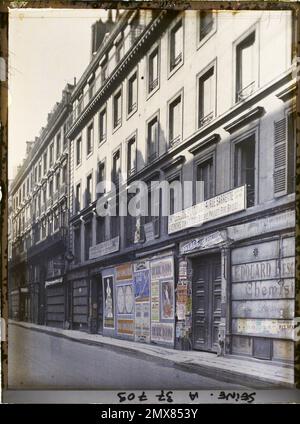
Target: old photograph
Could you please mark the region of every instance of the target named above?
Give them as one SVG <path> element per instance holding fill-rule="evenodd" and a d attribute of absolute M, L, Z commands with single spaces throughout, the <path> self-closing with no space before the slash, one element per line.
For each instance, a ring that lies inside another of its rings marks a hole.
<path fill-rule="evenodd" d="M 183 10 L 143 7 L 119 9 L 11 9 L 9 13 L 8 240 L 8 389 L 191 390 L 236 390 L 294 388 L 295 326 L 295 213 L 297 40 L 296 18 L 291 10 L 214 10 L 210 8 Z"/>

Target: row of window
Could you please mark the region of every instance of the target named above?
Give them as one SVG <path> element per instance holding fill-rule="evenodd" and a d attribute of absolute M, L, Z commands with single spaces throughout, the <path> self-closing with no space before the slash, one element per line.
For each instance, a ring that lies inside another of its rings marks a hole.
<path fill-rule="evenodd" d="M 33 188 L 35 184 L 41 181 L 42 177 L 46 175 L 48 170 L 53 166 L 55 162 L 67 148 L 67 139 L 65 136 L 66 128 L 66 124 L 63 127 L 63 137 L 60 130 L 57 134 L 54 141 L 51 142 L 49 146 L 33 169 L 23 184 L 20 188 L 17 194 L 14 196 L 13 205 L 15 209 L 20 205 L 25 198 L 29 195 Z"/>

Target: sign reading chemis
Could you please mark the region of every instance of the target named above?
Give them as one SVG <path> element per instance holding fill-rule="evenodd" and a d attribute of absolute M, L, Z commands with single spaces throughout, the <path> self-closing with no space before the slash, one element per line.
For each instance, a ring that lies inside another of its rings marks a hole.
<path fill-rule="evenodd" d="M 191 227 L 199 226 L 206 222 L 226 216 L 246 209 L 246 186 L 242 186 L 219 195 L 200 203 L 169 216 L 168 223 L 168 234 L 172 233 Z"/>

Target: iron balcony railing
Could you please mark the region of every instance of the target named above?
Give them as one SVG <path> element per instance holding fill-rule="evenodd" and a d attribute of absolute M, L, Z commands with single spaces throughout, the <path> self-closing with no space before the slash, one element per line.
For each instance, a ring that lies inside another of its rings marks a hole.
<path fill-rule="evenodd" d="M 199 127 L 202 127 L 206 125 L 211 122 L 214 117 L 214 113 L 213 111 L 208 114 L 204 116 L 200 117 L 199 122 Z"/>
<path fill-rule="evenodd" d="M 238 89 L 237 96 L 237 101 L 239 101 L 243 100 L 249 96 L 254 92 L 255 85 L 255 81 L 252 81 L 251 83 L 239 90 Z"/>
<path fill-rule="evenodd" d="M 181 52 L 174 58 L 172 58 L 171 63 L 171 70 L 175 68 L 182 60 L 182 52 Z"/>
<path fill-rule="evenodd" d="M 149 92 L 153 91 L 158 85 L 158 80 L 159 82 L 158 76 L 157 78 L 153 79 L 155 80 L 149 81 Z"/>
<path fill-rule="evenodd" d="M 181 139 L 181 136 L 179 135 L 177 136 L 171 140 L 170 140 L 169 144 L 171 148 L 175 146 L 180 143 Z"/>
<path fill-rule="evenodd" d="M 154 152 L 148 155 L 148 162 L 150 163 L 154 161 L 158 156 L 158 152 Z"/>

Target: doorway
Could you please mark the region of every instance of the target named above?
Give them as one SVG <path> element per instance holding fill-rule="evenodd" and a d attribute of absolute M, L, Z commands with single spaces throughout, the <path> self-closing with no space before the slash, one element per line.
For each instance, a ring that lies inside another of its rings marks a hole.
<path fill-rule="evenodd" d="M 193 349 L 216 352 L 218 344 L 218 335 L 219 325 L 221 318 L 221 258 L 220 254 L 212 254 L 198 257 L 192 261 L 193 269 L 192 292 L 193 318 L 193 326 L 192 330 L 193 338 Z"/>

